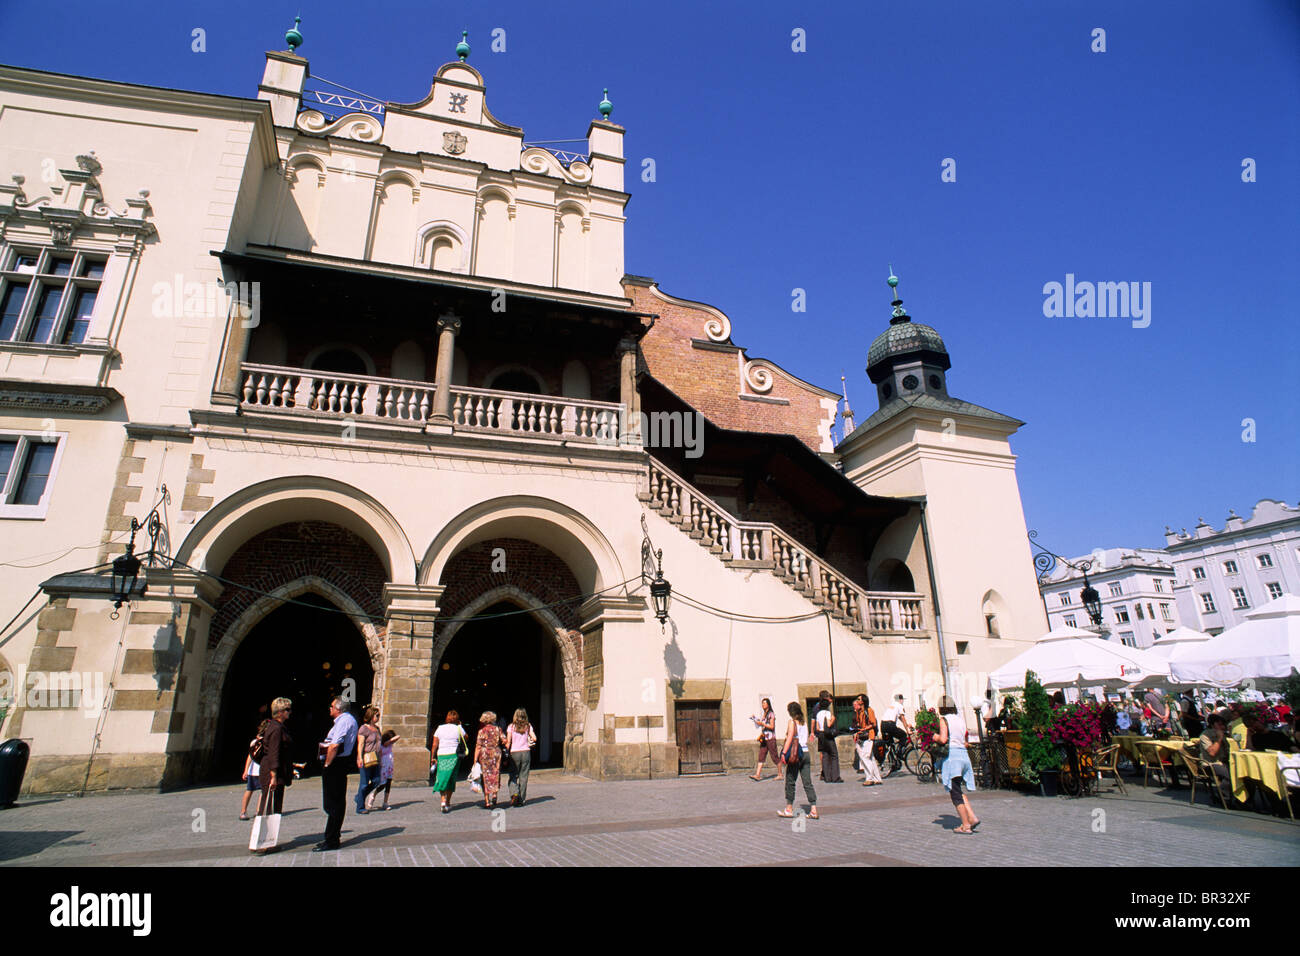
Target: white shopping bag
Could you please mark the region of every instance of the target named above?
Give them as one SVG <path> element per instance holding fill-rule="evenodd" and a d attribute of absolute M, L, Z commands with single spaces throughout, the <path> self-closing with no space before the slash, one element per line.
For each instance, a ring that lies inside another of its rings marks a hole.
<path fill-rule="evenodd" d="M 274 848 L 277 843 L 281 820 L 281 813 L 266 815 L 259 815 L 254 819 L 249 846 L 250 851 L 255 850 L 265 850 Z"/>

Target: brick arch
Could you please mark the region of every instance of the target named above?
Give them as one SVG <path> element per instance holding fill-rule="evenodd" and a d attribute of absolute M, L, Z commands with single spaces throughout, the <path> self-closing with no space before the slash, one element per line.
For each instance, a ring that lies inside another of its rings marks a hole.
<path fill-rule="evenodd" d="M 380 559 L 362 538 L 350 530 L 328 522 L 312 520 L 281 524 L 256 535 L 235 550 L 222 569 L 221 576 L 229 582 L 215 603 L 215 610 L 208 634 L 208 649 L 216 648 L 232 624 L 265 595 L 305 577 L 322 580 L 350 599 L 366 615 L 376 622 L 383 620 L 382 591 L 389 577 Z"/>

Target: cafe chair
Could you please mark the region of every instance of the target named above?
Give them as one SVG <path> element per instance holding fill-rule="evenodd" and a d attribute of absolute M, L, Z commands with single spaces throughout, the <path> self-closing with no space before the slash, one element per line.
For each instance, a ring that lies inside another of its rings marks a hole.
<path fill-rule="evenodd" d="M 1191 786 L 1191 794 L 1190 803 L 1195 804 L 1196 787 L 1198 782 L 1202 783 L 1218 796 L 1224 809 L 1228 810 L 1228 805 L 1220 779 L 1215 773 L 1211 763 L 1186 747 L 1181 756 L 1189 771 Z"/>
<path fill-rule="evenodd" d="M 1148 786 L 1150 773 L 1154 769 L 1162 785 L 1166 787 L 1170 786 L 1173 779 L 1173 763 L 1163 757 L 1161 749 L 1152 743 L 1137 743 L 1136 748 L 1144 768 L 1143 783 L 1144 788 Z"/>
<path fill-rule="evenodd" d="M 1295 820 L 1294 802 L 1300 799 L 1300 755 L 1279 754 L 1278 758 L 1279 774 L 1283 788 L 1288 811 L 1292 820 Z"/>
<path fill-rule="evenodd" d="M 1093 762 L 1098 781 L 1106 774 L 1111 774 L 1114 778 L 1117 787 L 1120 793 L 1126 795 L 1127 792 L 1118 768 L 1118 763 L 1121 749 L 1118 743 L 1100 748 L 1095 752 Z"/>

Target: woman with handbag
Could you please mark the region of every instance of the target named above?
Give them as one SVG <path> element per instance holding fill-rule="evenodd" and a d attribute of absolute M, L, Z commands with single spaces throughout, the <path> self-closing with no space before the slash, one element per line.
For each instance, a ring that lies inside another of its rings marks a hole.
<path fill-rule="evenodd" d="M 432 736 L 431 749 L 433 749 L 431 771 L 434 780 L 432 789 L 441 796 L 441 813 L 447 813 L 450 809 L 450 800 L 455 788 L 456 776 L 461 754 L 468 751 L 467 739 L 460 725 L 459 713 L 455 710 L 448 710 L 445 723 L 436 728 Z"/>
<path fill-rule="evenodd" d="M 506 734 L 510 763 L 508 777 L 508 784 L 511 797 L 511 806 L 522 806 L 526 803 L 527 785 L 531 761 L 531 748 L 537 744 L 537 737 L 530 724 L 525 709 L 519 708 L 515 712 Z"/>
<path fill-rule="evenodd" d="M 804 791 L 811 805 L 809 819 L 819 819 L 816 803 L 816 795 L 811 778 L 808 751 L 809 733 L 802 709 L 798 703 L 793 701 L 788 704 L 787 711 L 791 719 L 788 725 L 780 757 L 785 766 L 785 793 L 787 801 L 786 808 L 777 815 L 787 818 L 794 817 L 793 807 L 796 775 L 801 776 Z"/>
<path fill-rule="evenodd" d="M 944 788 L 949 790 L 952 803 L 957 810 L 961 823 L 953 832 L 966 835 L 972 834 L 980 821 L 974 814 L 969 799 L 962 791 L 963 781 L 968 791 L 975 790 L 975 779 L 966 744 L 967 734 L 966 724 L 952 699 L 945 695 L 939 705 L 939 731 L 935 739 L 936 744 L 947 746 L 947 754 L 944 758 L 941 769 L 941 781 Z"/>
<path fill-rule="evenodd" d="M 883 783 L 878 764 L 873 753 L 876 736 L 875 715 L 869 704 L 869 698 L 860 693 L 854 700 L 854 740 L 859 762 L 864 774 L 863 786 L 874 786 Z"/>
<path fill-rule="evenodd" d="M 480 772 L 479 780 L 484 796 L 484 807 L 489 808 L 495 806 L 499 791 L 502 754 L 502 746 L 506 741 L 506 737 L 496 724 L 497 716 L 493 711 L 485 711 L 480 718 L 480 728 L 477 735 L 474 756 L 474 764 Z"/>
<path fill-rule="evenodd" d="M 777 770 L 776 777 L 780 777 L 780 759 L 777 748 L 775 734 L 775 714 L 769 698 L 764 697 L 761 701 L 762 712 L 760 716 L 751 716 L 751 720 L 759 728 L 758 741 L 758 761 L 755 773 L 749 778 L 756 781 L 761 780 L 764 763 L 769 753 Z"/>
<path fill-rule="evenodd" d="M 380 764 L 380 748 L 381 734 L 377 723 L 380 711 L 373 705 L 368 705 L 363 712 L 363 721 L 357 732 L 358 745 L 356 748 L 357 764 L 360 774 L 359 786 L 355 799 L 357 814 L 368 814 L 366 802 L 371 792 L 378 786 L 381 769 Z"/>

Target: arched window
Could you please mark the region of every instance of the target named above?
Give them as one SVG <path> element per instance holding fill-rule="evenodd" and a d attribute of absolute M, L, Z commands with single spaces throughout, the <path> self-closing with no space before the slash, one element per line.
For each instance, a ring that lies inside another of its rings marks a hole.
<path fill-rule="evenodd" d="M 889 558 L 881 562 L 872 574 L 870 580 L 872 590 L 895 592 L 915 592 L 914 581 L 910 571 L 904 563 L 896 559 Z"/>

